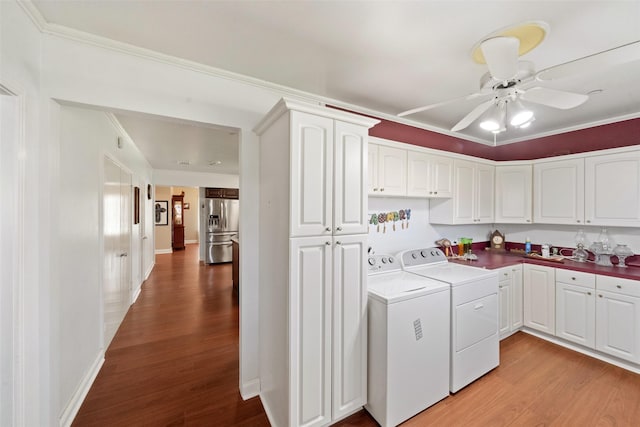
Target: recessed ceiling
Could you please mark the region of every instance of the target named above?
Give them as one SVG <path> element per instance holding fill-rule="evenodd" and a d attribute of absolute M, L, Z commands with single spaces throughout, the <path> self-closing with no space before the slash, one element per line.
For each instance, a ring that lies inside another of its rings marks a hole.
<path fill-rule="evenodd" d="M 471 55 L 474 45 L 489 33 L 524 22 L 542 21 L 550 26 L 542 44 L 522 56 L 522 60 L 532 61 L 537 71 L 622 45 L 640 40 L 640 1 L 346 1 L 187 1 L 142 2 L 138 1 L 39 1 L 34 2 L 46 21 L 307 92 L 341 106 L 390 118 L 408 109 L 464 96 L 479 91 L 481 78 L 487 71 L 487 65 L 475 63 Z M 560 110 L 535 104 L 529 105 L 537 119 L 528 129 L 509 130 L 498 135 L 498 143 L 509 143 L 602 123 L 640 116 L 640 59 L 622 65 L 582 70 L 578 75 L 538 84 L 543 87 L 585 94 L 598 89 L 584 104 L 570 110 Z M 396 120 L 448 134 L 458 121 L 484 100 L 473 99 L 449 104 Z M 493 145 L 493 136 L 475 123 L 453 135 Z"/>

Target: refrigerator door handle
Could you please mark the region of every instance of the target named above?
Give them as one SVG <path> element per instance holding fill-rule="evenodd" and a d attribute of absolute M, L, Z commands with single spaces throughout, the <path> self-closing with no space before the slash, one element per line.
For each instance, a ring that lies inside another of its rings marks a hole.
<path fill-rule="evenodd" d="M 227 246 L 232 244 L 232 242 L 230 241 L 226 241 L 222 242 L 209 242 L 208 245 L 211 246 Z"/>

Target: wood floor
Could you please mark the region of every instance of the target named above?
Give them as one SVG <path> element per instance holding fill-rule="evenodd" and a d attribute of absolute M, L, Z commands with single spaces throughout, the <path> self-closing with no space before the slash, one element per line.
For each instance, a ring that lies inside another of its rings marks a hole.
<path fill-rule="evenodd" d="M 242 401 L 238 391 L 238 304 L 232 293 L 231 265 L 199 266 L 196 245 L 188 245 L 186 251 L 156 257 L 157 263 L 138 300 L 130 310 L 107 352 L 105 363 L 78 414 L 73 426 L 269 426 L 259 398 Z M 407 426 L 640 426 L 640 376 L 523 333 L 517 334 L 501 342 L 501 363 L 498 368 L 456 394 L 442 401 L 403 424 Z M 376 426 L 375 421 L 364 410 L 337 424 L 341 426 Z"/>

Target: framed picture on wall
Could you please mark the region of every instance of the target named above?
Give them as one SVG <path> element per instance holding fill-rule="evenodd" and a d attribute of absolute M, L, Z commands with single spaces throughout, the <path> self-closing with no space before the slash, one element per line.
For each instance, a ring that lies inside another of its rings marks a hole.
<path fill-rule="evenodd" d="M 155 225 L 164 226 L 168 225 L 168 201 L 156 201 L 154 205 L 154 213 Z"/>
<path fill-rule="evenodd" d="M 140 188 L 136 186 L 135 188 L 134 186 L 134 216 L 133 223 L 135 224 L 139 224 L 140 222 Z"/>

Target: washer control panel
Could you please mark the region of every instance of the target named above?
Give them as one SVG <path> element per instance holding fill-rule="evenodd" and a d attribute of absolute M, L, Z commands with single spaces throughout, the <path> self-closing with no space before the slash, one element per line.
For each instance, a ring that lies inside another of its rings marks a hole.
<path fill-rule="evenodd" d="M 432 247 L 430 248 L 424 248 L 404 251 L 398 255 L 401 261 L 403 267 L 408 267 L 426 265 L 445 262 L 449 262 L 448 261 L 444 253 L 437 247 Z"/>
<path fill-rule="evenodd" d="M 400 264 L 396 260 L 396 259 L 393 255 L 385 254 L 379 255 L 369 255 L 367 262 L 367 268 L 369 274 L 373 273 L 382 272 L 398 271 L 401 270 Z"/>

